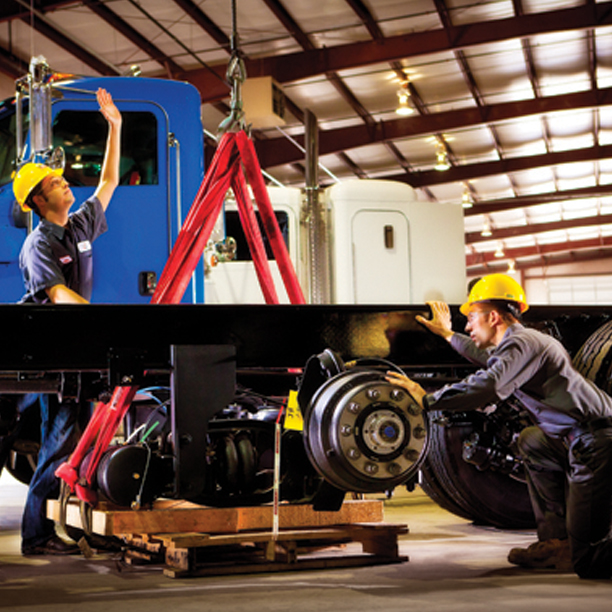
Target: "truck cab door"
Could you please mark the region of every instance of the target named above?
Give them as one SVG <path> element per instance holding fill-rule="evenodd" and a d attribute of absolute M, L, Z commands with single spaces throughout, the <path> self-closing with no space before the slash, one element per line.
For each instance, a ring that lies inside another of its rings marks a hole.
<path fill-rule="evenodd" d="M 120 183 L 107 210 L 108 231 L 95 241 L 94 248 L 94 285 L 92 301 L 99 303 L 145 303 L 150 301 L 151 280 L 158 278 L 168 258 L 171 246 L 172 218 L 172 197 L 169 173 L 168 117 L 159 105 L 144 101 L 123 100 L 119 98 L 115 101 L 123 116 L 123 126 L 120 168 Z M 99 111 L 95 97 L 85 95 L 82 99 L 64 98 L 53 103 L 53 132 L 54 146 L 63 146 L 66 155 L 65 176 L 72 188 L 76 199 L 73 210 L 92 195 L 99 180 L 107 134 L 107 123 Z"/>

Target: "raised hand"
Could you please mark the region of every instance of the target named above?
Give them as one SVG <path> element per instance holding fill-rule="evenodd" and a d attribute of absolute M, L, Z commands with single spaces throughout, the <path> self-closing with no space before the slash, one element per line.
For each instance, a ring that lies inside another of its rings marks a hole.
<path fill-rule="evenodd" d="M 431 307 L 432 319 L 427 319 L 418 314 L 415 319 L 433 333 L 442 337 L 448 339 L 453 335 L 452 322 L 449 308 L 446 303 L 437 301 L 426 302 Z"/>
<path fill-rule="evenodd" d="M 114 103 L 111 94 L 103 88 L 99 88 L 96 93 L 97 99 L 100 106 L 100 111 L 109 123 L 116 126 L 121 125 L 122 117 L 120 112 Z"/>

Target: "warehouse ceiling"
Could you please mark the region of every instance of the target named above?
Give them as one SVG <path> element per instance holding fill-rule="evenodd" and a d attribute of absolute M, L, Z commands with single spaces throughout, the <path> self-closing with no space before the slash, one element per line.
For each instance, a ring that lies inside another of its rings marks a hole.
<path fill-rule="evenodd" d="M 571 0 L 236 0 L 236 20 L 232 18 L 232 0 L 2 0 L 0 7 L 0 71 L 16 79 L 23 74 L 32 55 L 44 55 L 54 71 L 81 74 L 125 75 L 137 64 L 144 75 L 192 81 L 202 94 L 204 126 L 213 133 L 228 111 L 229 89 L 225 75 L 235 23 L 248 77 L 270 76 L 281 85 L 286 97 L 285 125 L 253 130 L 262 167 L 284 185 L 305 186 L 304 117 L 306 109 L 318 119 L 322 185 L 354 177 L 398 180 L 412 185 L 422 200 L 450 202 L 465 206 L 466 255 L 469 275 L 506 270 L 511 263 L 518 270 L 561 263 L 612 258 L 612 1 Z M 446 171 L 434 168 L 441 157 L 449 162 Z M 409 115 L 396 114 L 399 105 L 407 106 Z M 402 104 L 398 93 L 408 96 Z"/>

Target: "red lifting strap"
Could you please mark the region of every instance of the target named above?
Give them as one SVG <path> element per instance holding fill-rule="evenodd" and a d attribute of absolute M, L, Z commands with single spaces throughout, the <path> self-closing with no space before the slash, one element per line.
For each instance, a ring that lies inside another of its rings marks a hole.
<path fill-rule="evenodd" d="M 255 197 L 263 224 L 276 260 L 291 303 L 296 304 L 305 304 L 305 299 L 290 258 L 262 177 L 261 168 L 253 144 L 244 131 L 240 131 L 235 135 L 240 154 L 244 164 L 244 168 Z"/>
<path fill-rule="evenodd" d="M 236 171 L 232 179 L 232 187 L 238 207 L 239 216 L 252 257 L 257 277 L 265 300 L 267 304 L 277 304 L 279 300 L 276 292 L 272 275 L 256 216 L 248 193 L 248 189 L 242 172 Z"/>
<path fill-rule="evenodd" d="M 196 197 L 158 283 L 151 303 L 176 303 L 181 300 L 197 264 L 209 239 L 222 207 L 224 197 L 231 183 L 238 203 L 240 216 L 266 303 L 278 303 L 272 277 L 263 271 L 269 267 L 254 214 L 250 215 L 246 210 L 253 208 L 245 187 L 243 167 L 252 188 L 265 231 L 278 265 L 290 301 L 294 304 L 304 304 L 305 300 L 275 215 L 263 180 L 259 163 L 252 143 L 243 130 L 237 133 L 225 133 L 222 137 L 208 172 Z"/>
<path fill-rule="evenodd" d="M 206 246 L 223 205 L 224 198 L 231 185 L 237 202 L 239 215 L 252 256 L 256 272 L 266 304 L 275 304 L 279 302 L 258 223 L 248 191 L 245 173 L 252 188 L 264 228 L 276 260 L 291 303 L 304 304 L 305 300 L 270 201 L 253 144 L 242 130 L 237 133 L 226 133 L 222 136 L 208 171 L 199 189 L 160 278 L 151 304 L 174 304 L 180 302 Z M 90 421 L 70 458 L 57 469 L 55 474 L 64 481 L 80 500 L 95 506 L 98 497 L 92 487 L 95 472 L 102 456 L 113 438 L 137 391 L 137 386 L 115 387 L 112 399 L 106 404 L 98 404 Z M 85 455 L 93 444 L 93 451 L 84 476 L 78 474 Z"/>

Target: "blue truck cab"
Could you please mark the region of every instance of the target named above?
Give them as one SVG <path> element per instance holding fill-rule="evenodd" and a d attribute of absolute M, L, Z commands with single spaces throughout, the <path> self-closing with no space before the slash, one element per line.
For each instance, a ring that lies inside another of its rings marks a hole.
<path fill-rule="evenodd" d="M 99 78 L 69 78 L 53 83 L 51 109 L 53 147 L 63 147 L 65 154 L 65 175 L 76 197 L 73 210 L 93 193 L 98 182 L 106 142 L 107 124 L 98 109 L 95 93 L 100 86 L 109 91 L 123 116 L 123 127 L 119 185 L 107 211 L 108 231 L 94 243 L 94 285 L 92 301 L 98 303 L 149 303 L 156 280 L 161 274 L 179 230 L 200 185 L 204 170 L 203 134 L 199 92 L 188 83 L 140 77 L 103 77 Z M 18 302 L 25 292 L 18 263 L 20 250 L 29 228 L 37 224 L 36 215 L 22 212 L 13 195 L 11 176 L 15 168 L 16 151 L 16 100 L 12 98 L 0 103 L 0 303 Z M 204 301 L 204 276 L 201 269 L 195 274 L 182 302 L 200 303 Z M 23 141 L 27 152 L 30 140 L 26 130 Z M 23 116 L 27 119 L 27 98 L 23 103 Z"/>

